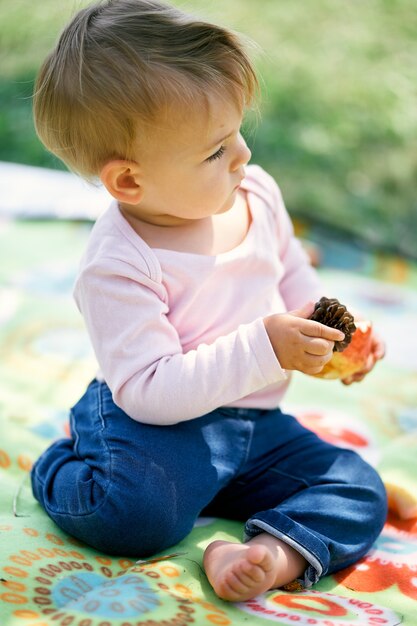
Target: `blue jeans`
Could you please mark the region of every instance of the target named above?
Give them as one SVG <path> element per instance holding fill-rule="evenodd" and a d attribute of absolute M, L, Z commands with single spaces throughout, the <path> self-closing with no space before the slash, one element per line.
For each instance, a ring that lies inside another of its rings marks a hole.
<path fill-rule="evenodd" d="M 276 410 L 221 408 L 200 418 L 170 426 L 146 425 L 133 420 L 114 404 L 110 391 L 105 383 L 93 381 L 82 398 L 71 411 L 71 439 L 58 440 L 50 446 L 36 462 L 32 471 L 32 491 L 50 517 L 64 530 L 101 551 L 112 554 L 146 557 L 176 544 L 190 532 L 198 515 L 216 516 L 244 521 L 246 540 L 262 532 L 270 533 L 297 549 L 309 563 L 302 582 L 307 588 L 323 575 L 350 565 L 366 553 L 382 529 L 386 516 L 386 494 L 378 474 L 354 452 L 330 445 L 299 424 L 295 418 Z"/>

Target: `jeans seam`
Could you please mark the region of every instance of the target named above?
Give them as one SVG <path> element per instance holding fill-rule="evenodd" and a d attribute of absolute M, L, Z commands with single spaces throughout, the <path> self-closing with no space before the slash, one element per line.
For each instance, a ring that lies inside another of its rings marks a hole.
<path fill-rule="evenodd" d="M 61 516 L 75 518 L 87 517 L 96 513 L 106 503 L 111 485 L 112 467 L 112 457 L 110 449 L 106 441 L 105 444 L 109 458 L 109 478 L 106 483 L 105 490 L 103 488 L 104 496 L 99 504 L 93 509 L 85 513 L 72 513 L 56 511 L 50 508 L 46 502 L 44 505 L 46 510 L 51 512 L 52 515 L 57 516 Z M 105 428 L 105 424 L 102 412 L 102 383 L 97 382 L 98 386 L 97 395 L 97 407 L 100 420 L 103 432 Z"/>
<path fill-rule="evenodd" d="M 277 469 L 273 467 L 266 469 L 265 474 L 271 472 L 280 476 L 286 479 L 289 479 L 300 485 L 300 488 L 305 487 L 309 487 L 311 486 L 310 482 L 303 478 L 299 477 L 293 475 Z M 238 480 L 234 481 L 238 484 L 245 486 L 251 481 L 249 480 L 236 479 Z"/>
<path fill-rule="evenodd" d="M 295 476 L 293 475 L 278 469 L 274 467 L 270 467 L 268 471 L 275 473 L 286 478 L 288 478 L 299 483 L 300 483 L 306 487 L 310 487 L 310 482 L 307 480 L 301 477 Z"/>

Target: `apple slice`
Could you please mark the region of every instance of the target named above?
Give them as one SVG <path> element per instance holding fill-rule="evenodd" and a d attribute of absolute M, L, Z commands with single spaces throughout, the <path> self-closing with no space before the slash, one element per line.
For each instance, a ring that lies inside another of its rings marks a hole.
<path fill-rule="evenodd" d="M 364 368 L 371 350 L 372 323 L 369 321 L 356 322 L 356 331 L 353 333 L 351 343 L 341 352 L 334 352 L 332 358 L 324 367 L 319 374 L 314 376 L 327 379 L 344 379 L 358 372 Z"/>

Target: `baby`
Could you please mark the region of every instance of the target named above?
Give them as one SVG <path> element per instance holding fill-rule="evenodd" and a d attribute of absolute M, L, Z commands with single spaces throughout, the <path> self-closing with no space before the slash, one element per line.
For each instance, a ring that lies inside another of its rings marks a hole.
<path fill-rule="evenodd" d="M 39 73 L 34 102 L 36 129 L 45 146 L 86 179 L 100 179 L 115 200 L 94 225 L 75 284 L 75 300 L 83 316 L 99 365 L 99 372 L 70 413 L 71 437 L 54 442 L 35 463 L 32 472 L 33 492 L 50 517 L 64 530 L 102 551 L 112 554 L 146 557 L 176 544 L 190 532 L 199 514 L 243 520 L 244 542 L 213 541 L 205 550 L 203 563 L 209 580 L 219 598 L 238 602 L 295 581 L 307 588 L 324 575 L 350 565 L 365 554 L 379 534 L 386 516 L 386 494 L 377 473 L 352 451 L 329 445 L 279 409 L 293 370 L 316 375 L 331 358 L 334 342 L 344 338 L 341 332 L 308 319 L 323 289 L 297 239 L 275 181 L 259 167 L 248 164 L 251 154 L 240 132 L 244 112 L 253 104 L 257 88 L 256 74 L 239 37 L 226 29 L 199 20 L 157 0 L 105 0 L 81 10 L 68 25 Z M 383 354 L 383 344 L 374 337 L 372 354 L 362 378 Z"/>

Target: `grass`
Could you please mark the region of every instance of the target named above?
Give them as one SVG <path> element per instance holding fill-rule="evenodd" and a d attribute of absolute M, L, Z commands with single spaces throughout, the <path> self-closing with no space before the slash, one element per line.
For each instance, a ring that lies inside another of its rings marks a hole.
<path fill-rule="evenodd" d="M 293 215 L 335 228 L 375 246 L 417 258 L 417 204 L 415 191 L 417 174 L 417 74 L 414 67 L 417 54 L 417 25 L 415 0 L 369 0 L 297 2 L 290 0 L 263 0 L 257 3 L 252 0 L 176 0 L 176 4 L 247 34 L 263 48 L 255 57 L 264 82 L 261 106 L 262 118 L 255 131 L 248 135 L 254 160 L 270 171 L 281 185 L 288 208 Z M 0 83 L 0 159 L 60 168 L 56 159 L 43 150 L 33 131 L 30 96 L 35 72 L 61 27 L 75 8 L 87 3 L 47 0 L 34 4 L 27 0 L 0 0 L 0 54 L 2 71 Z"/>

